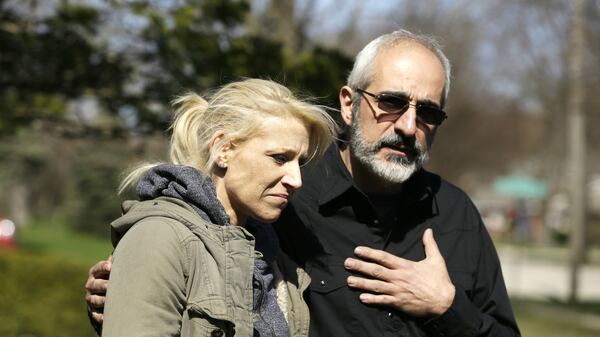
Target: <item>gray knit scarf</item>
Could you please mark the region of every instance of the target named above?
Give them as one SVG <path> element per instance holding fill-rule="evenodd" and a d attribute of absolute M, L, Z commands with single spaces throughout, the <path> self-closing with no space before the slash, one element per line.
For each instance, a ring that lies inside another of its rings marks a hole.
<path fill-rule="evenodd" d="M 191 205 L 202 218 L 214 224 L 231 225 L 230 219 L 216 196 L 216 191 L 211 179 L 193 167 L 169 164 L 161 164 L 147 171 L 140 181 L 137 188 L 138 195 L 141 200 L 148 200 L 163 196 L 180 199 Z M 272 267 L 279 250 L 279 242 L 272 226 L 255 221 L 248 221 L 246 227 L 255 237 L 255 249 L 263 254 L 263 258 L 256 258 L 253 273 L 253 310 L 257 313 L 258 319 L 254 324 L 254 337 L 289 337 L 289 328 L 281 309 L 277 303 L 277 295 L 274 286 L 274 276 Z"/>

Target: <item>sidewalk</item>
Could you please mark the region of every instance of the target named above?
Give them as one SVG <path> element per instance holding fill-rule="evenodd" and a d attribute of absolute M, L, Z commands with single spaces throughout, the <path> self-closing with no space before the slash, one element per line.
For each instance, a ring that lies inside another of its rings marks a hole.
<path fill-rule="evenodd" d="M 541 258 L 530 253 L 528 249 L 515 247 L 499 247 L 498 251 L 501 262 L 506 285 L 510 296 L 540 299 L 551 299 L 567 300 L 569 292 L 569 265 L 562 259 L 558 260 Z M 582 301 L 600 300 L 600 264 L 582 266 L 579 278 L 579 285 L 578 298 Z"/>

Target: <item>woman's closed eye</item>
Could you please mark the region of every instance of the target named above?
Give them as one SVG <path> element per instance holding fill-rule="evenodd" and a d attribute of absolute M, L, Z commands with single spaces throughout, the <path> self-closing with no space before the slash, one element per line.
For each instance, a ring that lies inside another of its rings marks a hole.
<path fill-rule="evenodd" d="M 283 154 L 272 154 L 271 157 L 278 165 L 282 165 L 289 161 L 289 159 L 287 155 Z"/>

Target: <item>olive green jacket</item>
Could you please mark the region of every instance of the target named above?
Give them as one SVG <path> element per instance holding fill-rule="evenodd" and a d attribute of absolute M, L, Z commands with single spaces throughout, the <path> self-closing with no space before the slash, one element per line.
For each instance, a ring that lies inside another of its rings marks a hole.
<path fill-rule="evenodd" d="M 254 323 L 252 278 L 255 254 L 253 237 L 244 227 L 215 225 L 204 220 L 186 203 L 177 199 L 162 197 L 148 202 L 128 201 L 123 204 L 124 215 L 111 224 L 114 245 L 113 264 L 105 308 L 102 336 L 195 336 L 229 336 L 252 337 Z M 308 336 L 309 315 L 307 306 L 302 297 L 302 293 L 310 283 L 308 275 L 281 252 L 275 268 L 283 279 L 277 287 L 278 299 L 288 321 L 291 336 Z"/>

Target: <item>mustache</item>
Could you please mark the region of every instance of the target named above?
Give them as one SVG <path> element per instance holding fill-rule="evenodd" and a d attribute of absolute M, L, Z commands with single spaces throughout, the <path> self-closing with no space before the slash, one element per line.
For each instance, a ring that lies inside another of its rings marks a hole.
<path fill-rule="evenodd" d="M 384 147 L 395 147 L 401 149 L 405 152 L 409 153 L 413 155 L 419 155 L 422 151 L 419 145 L 414 137 L 404 137 L 399 134 L 391 134 L 385 136 L 378 140 L 374 147 L 378 150 Z"/>

